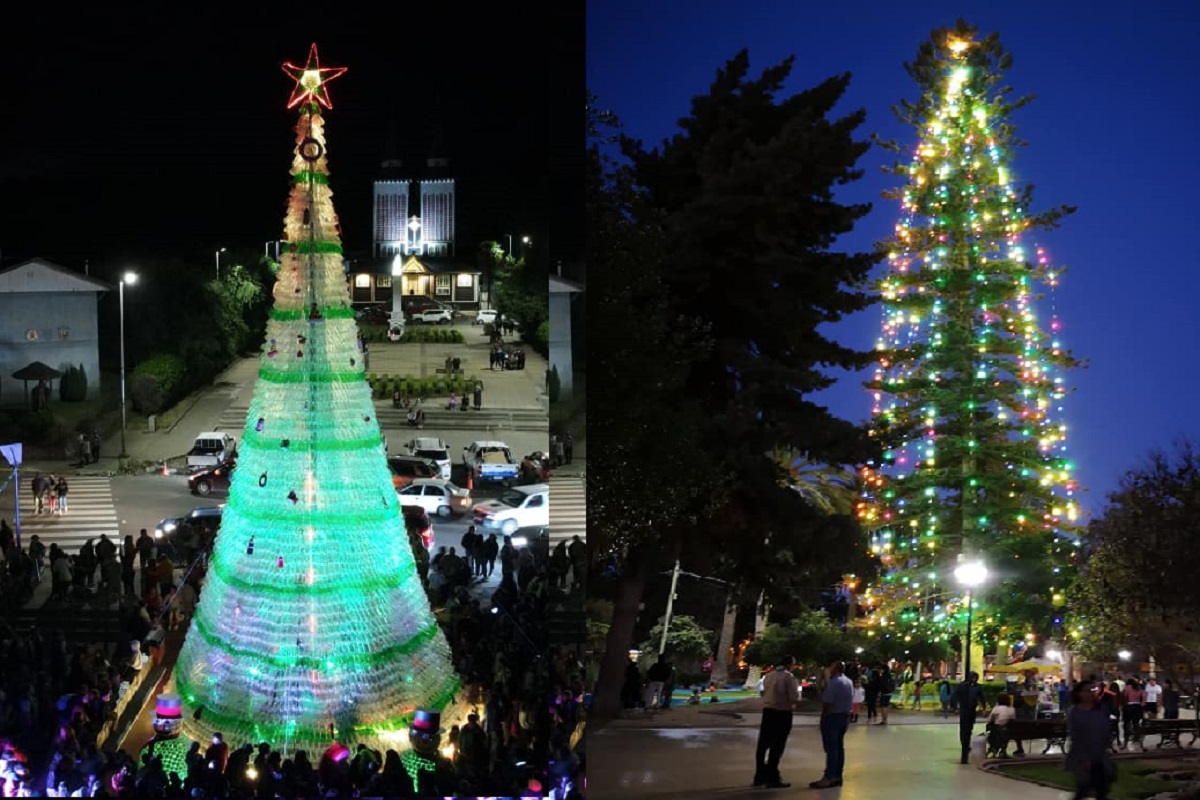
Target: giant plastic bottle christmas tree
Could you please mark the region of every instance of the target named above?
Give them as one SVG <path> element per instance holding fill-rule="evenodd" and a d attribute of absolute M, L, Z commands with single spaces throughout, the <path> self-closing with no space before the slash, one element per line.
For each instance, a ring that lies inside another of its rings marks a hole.
<path fill-rule="evenodd" d="M 299 110 L 282 257 L 254 395 L 239 448 L 239 458 L 200 601 L 173 674 L 185 705 L 184 734 L 205 743 L 216 730 L 232 743 L 268 741 L 281 748 L 321 752 L 332 740 L 390 746 L 419 708 L 441 710 L 459 688 L 447 646 L 418 577 L 370 395 L 342 262 L 338 221 L 331 198 L 321 106 L 331 108 L 326 84 L 345 70 L 319 67 L 314 44 L 305 67 L 284 66 L 297 82 L 288 106 Z"/>
<path fill-rule="evenodd" d="M 870 549 L 882 562 L 881 576 L 861 599 L 870 613 L 867 629 L 874 637 L 949 641 L 965 629 L 964 590 L 952 576 L 960 557 L 984 562 L 992 576 L 973 601 L 976 641 L 997 644 L 1001 652 L 1060 635 L 1063 594 L 1077 550 L 1075 483 L 1066 454 L 1061 402 L 1066 392 L 1062 372 L 1076 363 L 1060 344 L 1057 318 L 1047 332 L 1039 324 L 1039 304 L 1057 285 L 1063 269 L 1050 265 L 1040 249 L 1032 259 L 1021 240 L 1026 231 L 1053 228 L 1070 207 L 1035 214 L 1030 209 L 1032 186 L 1018 184 L 1011 171 L 1016 146 L 1010 114 L 1026 100 L 1008 100 L 999 79 L 1011 60 L 994 34 L 977 40 L 976 29 L 960 21 L 956 27 L 937 30 L 906 69 L 919 85 L 920 97 L 898 108 L 900 119 L 916 128 L 919 141 L 910 162 L 893 168 L 906 184 L 888 197 L 901 200 L 902 216 L 887 246 L 889 267 L 879 286 L 885 308 L 878 369 L 868 387 L 874 395 L 872 432 L 883 446 L 883 463 L 863 470 L 867 487 L 859 513 L 871 534 Z"/>

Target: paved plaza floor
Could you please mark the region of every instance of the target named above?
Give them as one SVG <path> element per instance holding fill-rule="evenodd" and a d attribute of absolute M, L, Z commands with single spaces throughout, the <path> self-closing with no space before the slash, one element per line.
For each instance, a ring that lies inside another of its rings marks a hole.
<path fill-rule="evenodd" d="M 757 715 L 748 714 L 740 721 L 730 714 L 710 714 L 711 728 L 695 718 L 690 726 L 667 727 L 674 710 L 643 723 L 616 722 L 588 734 L 588 795 L 597 798 L 652 798 L 656 800 L 691 798 L 784 798 L 796 796 L 861 800 L 1069 800 L 1073 793 L 1006 778 L 981 769 L 974 758 L 970 765 L 960 765 L 957 722 L 941 719 L 941 714 L 913 715 L 884 726 L 853 724 L 847 733 L 844 787 L 821 790 L 811 789 L 807 784 L 822 777 L 824 758 L 816 715 L 797 715 L 780 770 L 784 779 L 792 784 L 790 788 L 773 790 L 751 788 L 757 732 Z"/>

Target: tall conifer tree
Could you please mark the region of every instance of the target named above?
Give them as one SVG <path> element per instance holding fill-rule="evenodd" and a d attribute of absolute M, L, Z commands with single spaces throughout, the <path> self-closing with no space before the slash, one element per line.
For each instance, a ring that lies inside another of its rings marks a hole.
<path fill-rule="evenodd" d="M 884 243 L 889 267 L 879 286 L 885 310 L 876 375 L 867 385 L 874 395 L 872 433 L 883 448 L 883 462 L 863 470 L 867 486 L 860 512 L 884 571 L 865 596 L 872 635 L 948 640 L 963 631 L 966 609 L 952 573 L 960 556 L 982 559 L 992 574 L 973 605 L 978 642 L 1023 646 L 1055 633 L 1075 552 L 1076 486 L 1066 454 L 1061 404 L 1067 390 L 1062 372 L 1076 363 L 1059 342 L 1056 320 L 1048 332 L 1038 324 L 1039 293 L 1056 286 L 1063 268 L 1050 265 L 1041 250 L 1032 255 L 1022 240 L 1029 231 L 1052 229 L 1073 207 L 1033 212 L 1031 185 L 1017 181 L 1012 171 L 1018 146 L 1010 115 L 1032 98 L 1010 99 L 1001 75 L 1012 63 L 995 33 L 979 39 L 976 28 L 960 20 L 956 26 L 935 30 L 906 69 L 918 85 L 919 97 L 894 109 L 901 121 L 916 128 L 918 143 L 908 164 L 898 163 L 889 171 L 905 179 L 903 187 L 884 196 L 902 203 L 894 236 Z"/>

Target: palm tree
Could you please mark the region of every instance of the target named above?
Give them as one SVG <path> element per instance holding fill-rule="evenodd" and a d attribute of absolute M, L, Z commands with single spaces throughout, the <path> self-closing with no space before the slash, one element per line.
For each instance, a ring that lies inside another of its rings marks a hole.
<path fill-rule="evenodd" d="M 795 491 L 810 505 L 828 515 L 848 515 L 852 512 L 859 496 L 858 475 L 843 467 L 829 465 L 813 461 L 807 455 L 788 448 L 777 448 L 768 456 L 785 471 L 785 485 Z M 728 601 L 718 649 L 718 656 L 712 675 L 719 676 L 718 667 L 728 668 L 728 654 L 731 647 L 737 610 L 736 604 Z M 757 606 L 754 635 L 759 636 L 767 625 L 769 608 L 764 592 L 760 594 Z M 757 683 L 762 668 L 753 665 L 748 675 L 745 686 L 752 689 Z"/>

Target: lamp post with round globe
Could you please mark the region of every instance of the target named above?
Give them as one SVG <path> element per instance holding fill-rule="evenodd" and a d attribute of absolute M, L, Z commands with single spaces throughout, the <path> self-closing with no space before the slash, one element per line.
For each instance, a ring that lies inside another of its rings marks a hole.
<path fill-rule="evenodd" d="M 965 649 L 964 681 L 968 679 L 971 669 L 971 641 L 973 614 L 973 594 L 972 590 L 980 586 L 986 581 L 988 574 L 987 568 L 980 560 L 968 561 L 961 561 L 954 571 L 955 578 L 960 585 L 967 589 L 966 601 L 967 607 L 967 622 Z"/>

